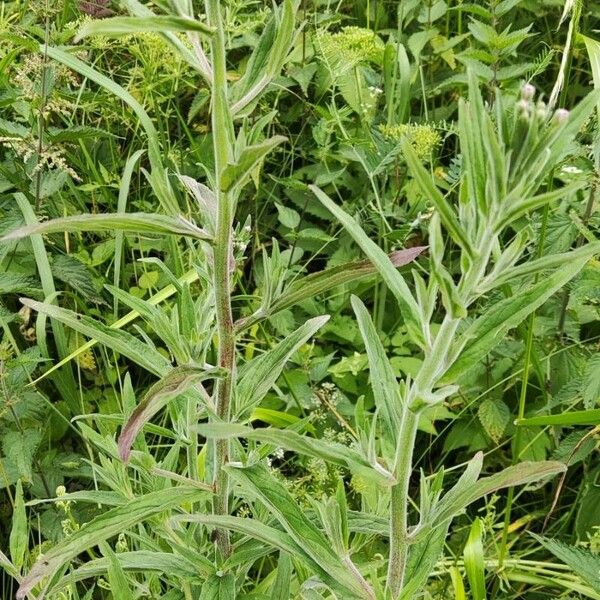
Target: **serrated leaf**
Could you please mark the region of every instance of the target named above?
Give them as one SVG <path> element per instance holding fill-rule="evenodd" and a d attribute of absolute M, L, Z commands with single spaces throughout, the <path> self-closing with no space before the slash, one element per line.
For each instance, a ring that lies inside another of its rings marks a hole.
<path fill-rule="evenodd" d="M 478 417 L 488 435 L 497 443 L 502 436 L 510 420 L 510 408 L 501 400 L 497 399 L 487 398 L 480 405 L 478 409 Z"/>
<path fill-rule="evenodd" d="M 571 568 L 571 570 L 579 576 L 598 593 L 600 593 L 600 557 L 592 553 L 588 550 L 580 547 L 569 546 L 557 540 L 543 537 L 529 532 L 537 541 L 555 556 Z"/>

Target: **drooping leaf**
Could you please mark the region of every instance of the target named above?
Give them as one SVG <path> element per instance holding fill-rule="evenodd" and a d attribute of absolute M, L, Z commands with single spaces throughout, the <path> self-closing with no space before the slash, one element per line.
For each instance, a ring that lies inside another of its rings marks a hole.
<path fill-rule="evenodd" d="M 74 40 L 76 43 L 87 37 L 94 35 L 100 35 L 106 37 L 118 37 L 135 33 L 154 32 L 180 32 L 193 31 L 208 35 L 214 34 L 214 29 L 203 22 L 185 17 L 170 15 L 156 15 L 145 17 L 114 17 L 91 21 L 83 25 L 78 32 Z"/>
<path fill-rule="evenodd" d="M 78 215 L 55 219 L 20 228 L 11 232 L 0 239 L 0 243 L 24 238 L 36 234 L 43 234 L 61 232 L 104 231 L 111 231 L 120 230 L 137 234 L 167 234 L 182 235 L 204 240 L 210 239 L 208 233 L 199 228 L 194 224 L 181 216 L 175 217 L 150 213 L 127 213 L 123 214 L 96 214 Z"/>
<path fill-rule="evenodd" d="M 176 367 L 152 386 L 130 416 L 119 437 L 118 446 L 121 459 L 126 462 L 128 460 L 132 444 L 143 426 L 162 408 L 171 400 L 184 392 L 192 386 L 208 378 L 213 378 L 223 376 L 225 372 L 221 369 L 204 365 L 195 365 L 191 364 Z"/>

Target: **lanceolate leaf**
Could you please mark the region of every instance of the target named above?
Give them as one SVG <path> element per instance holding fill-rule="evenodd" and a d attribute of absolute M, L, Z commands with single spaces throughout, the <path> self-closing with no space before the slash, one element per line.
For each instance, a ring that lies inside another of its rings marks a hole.
<path fill-rule="evenodd" d="M 424 195 L 434 206 L 438 212 L 441 220 L 444 226 L 454 241 L 468 254 L 473 254 L 472 246 L 463 229 L 450 203 L 433 184 L 430 174 L 426 171 L 409 142 L 404 141 L 402 145 L 404 155 L 414 177 Z"/>
<path fill-rule="evenodd" d="M 211 423 L 199 425 L 197 429 L 202 435 L 208 438 L 243 438 L 255 440 L 301 454 L 321 459 L 347 468 L 351 471 L 380 484 L 387 486 L 392 485 L 395 481 L 390 473 L 386 472 L 383 467 L 370 464 L 367 459 L 354 449 L 336 442 L 318 439 L 299 434 L 289 429 L 261 428 L 253 429 L 242 425 L 230 424 Z"/>
<path fill-rule="evenodd" d="M 396 298 L 400 307 L 409 333 L 414 342 L 424 347 L 424 340 L 419 307 L 403 277 L 396 269 L 385 252 L 374 242 L 368 236 L 353 218 L 339 207 L 320 189 L 314 185 L 308 186 L 321 202 L 340 222 L 346 229 L 380 273 L 384 281 Z"/>
<path fill-rule="evenodd" d="M 561 426 L 584 425 L 596 425 L 600 424 L 600 409 L 592 409 L 588 410 L 564 412 L 564 413 L 552 415 L 542 415 L 521 419 L 517 419 L 514 423 L 518 426 Z"/>
<path fill-rule="evenodd" d="M 175 488 L 168 488 L 145 495 L 130 501 L 126 504 L 112 509 L 98 516 L 91 521 L 85 524 L 68 538 L 41 556 L 24 579 L 17 593 L 17 600 L 23 600 L 39 584 L 46 578 L 55 575 L 59 569 L 81 553 L 93 547 L 100 542 L 116 535 L 160 512 L 171 510 L 185 503 L 196 501 L 206 494 L 196 488 L 180 486 Z M 37 595 L 38 600 L 42 600 L 46 593 L 47 589 Z"/>
<path fill-rule="evenodd" d="M 36 311 L 47 315 L 59 321 L 84 335 L 100 342 L 129 358 L 144 368 L 158 376 L 165 376 L 170 367 L 169 361 L 155 349 L 127 332 L 109 327 L 85 315 L 78 314 L 70 310 L 24 298 L 20 298 L 23 304 Z"/>
<path fill-rule="evenodd" d="M 220 183 L 222 191 L 226 192 L 235 186 L 241 183 L 249 176 L 251 172 L 268 153 L 278 145 L 282 143 L 287 139 L 283 136 L 274 136 L 258 144 L 247 146 L 241 153 L 240 157 L 235 163 L 227 165 L 222 174 Z"/>
<path fill-rule="evenodd" d="M 364 598 L 364 592 L 333 550 L 331 544 L 320 530 L 307 516 L 284 486 L 268 472 L 266 468 L 258 463 L 254 465 L 242 468 L 227 467 L 227 470 L 231 477 L 246 489 L 252 491 L 267 508 L 277 519 L 281 525 L 299 547 L 326 571 L 328 575 L 326 582 L 334 592 L 341 593 L 343 598 L 351 598 L 355 597 Z"/>
<path fill-rule="evenodd" d="M 193 31 L 212 36 L 214 29 L 202 22 L 190 18 L 168 15 L 163 16 L 133 17 L 115 17 L 92 21 L 83 25 L 74 39 L 75 43 L 86 37 L 94 35 L 101 35 L 107 37 L 118 37 L 143 32 L 178 32 Z"/>
<path fill-rule="evenodd" d="M 555 461 L 543 461 L 541 462 L 524 462 L 507 468 L 500 472 L 473 482 L 471 478 L 462 478 L 440 501 L 434 511 L 433 525 L 441 525 L 461 512 L 473 502 L 501 489 L 521 485 L 538 481 L 565 471 L 566 467 L 563 463 Z"/>
<path fill-rule="evenodd" d="M 459 356 L 445 374 L 440 383 L 444 384 L 453 382 L 463 373 L 481 361 L 504 337 L 508 331 L 521 323 L 531 312 L 535 310 L 576 275 L 587 261 L 587 256 L 566 264 L 562 269 L 545 278 L 537 284 L 525 287 L 514 295 L 499 302 L 481 315 L 458 339 L 455 346 L 455 351 Z"/>
<path fill-rule="evenodd" d="M 353 296 L 351 302 L 358 321 L 358 325 L 366 347 L 370 368 L 370 380 L 377 408 L 381 411 L 385 421 L 387 431 L 385 433 L 391 437 L 394 447 L 396 447 L 396 440 L 401 421 L 401 400 L 399 392 L 399 385 L 378 334 L 366 308 L 357 296 Z"/>
<path fill-rule="evenodd" d="M 247 318 L 239 320 L 236 324 L 238 331 L 246 329 L 256 322 L 293 306 L 307 299 L 313 298 L 343 284 L 353 282 L 366 277 L 377 275 L 379 271 L 370 260 L 362 260 L 343 264 L 296 279 L 268 308 L 264 313 L 257 313 Z M 423 245 L 393 252 L 388 255 L 391 262 L 397 268 L 408 264 L 414 260 L 426 249 Z"/>
<path fill-rule="evenodd" d="M 278 379 L 286 363 L 295 351 L 310 339 L 314 333 L 330 318 L 327 316 L 321 316 L 309 320 L 274 347 L 245 365 L 236 388 L 236 400 L 238 416 L 245 414 L 253 409 L 262 399 Z"/>
<path fill-rule="evenodd" d="M 61 232 L 103 231 L 113 231 L 118 230 L 138 234 L 169 234 L 182 235 L 204 240 L 210 239 L 209 234 L 181 216 L 173 217 L 158 214 L 142 213 L 127 213 L 125 214 L 88 214 L 66 217 L 38 223 L 33 225 L 22 227 L 13 231 L 1 238 L 0 242 L 4 242 L 24 238 L 36 234 L 43 234 Z"/>
<path fill-rule="evenodd" d="M 171 400 L 184 392 L 192 386 L 205 379 L 224 376 L 224 370 L 204 365 L 183 365 L 174 368 L 165 376 L 151 387 L 131 415 L 121 432 L 118 443 L 119 453 L 122 460 L 127 461 L 130 453 L 131 447 L 136 437 L 145 424 L 162 408 Z"/>

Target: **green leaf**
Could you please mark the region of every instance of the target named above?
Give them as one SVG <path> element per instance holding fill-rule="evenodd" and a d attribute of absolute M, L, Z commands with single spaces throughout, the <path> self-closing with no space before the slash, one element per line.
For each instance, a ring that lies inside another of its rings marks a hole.
<path fill-rule="evenodd" d="M 144 368 L 156 375 L 165 376 L 170 367 L 169 361 L 155 349 L 127 332 L 109 327 L 85 315 L 78 314 L 70 310 L 24 298 L 20 298 L 22 304 L 38 312 L 45 314 L 70 327 L 81 334 L 94 339 L 129 358 Z"/>
<path fill-rule="evenodd" d="M 486 398 L 480 405 L 478 409 L 478 417 L 486 432 L 496 443 L 500 440 L 507 426 L 510 419 L 510 409 L 501 399 Z"/>
<path fill-rule="evenodd" d="M 593 79 L 596 90 L 600 90 L 600 42 L 586 36 L 580 34 L 585 44 L 590 60 Z M 597 105 L 598 116 L 600 117 L 600 99 L 599 97 Z"/>
<path fill-rule="evenodd" d="M 177 366 L 150 388 L 129 418 L 122 430 L 118 442 L 119 453 L 122 460 L 127 462 L 133 442 L 146 423 L 161 409 L 170 401 L 183 393 L 196 384 L 208 378 L 224 377 L 224 370 L 206 365 L 191 365 Z"/>
<path fill-rule="evenodd" d="M 218 423 L 200 424 L 196 428 L 200 434 L 208 438 L 243 438 L 255 440 L 301 454 L 321 459 L 342 466 L 375 482 L 388 486 L 395 483 L 393 476 L 378 465 L 369 463 L 367 459 L 354 449 L 336 442 L 313 438 L 299 434 L 289 429 L 262 428 L 252 429 L 243 425 Z"/>
<path fill-rule="evenodd" d="M 539 307 L 549 298 L 575 276 L 587 262 L 587 258 L 579 258 L 567 264 L 560 270 L 545 278 L 537 284 L 523 287 L 519 292 L 499 302 L 487 310 L 466 329 L 455 343 L 455 352 L 458 357 L 441 379 L 440 384 L 452 383 L 462 374 L 480 362 L 500 341 L 504 339 L 509 330 L 520 324 L 528 315 Z"/>
<path fill-rule="evenodd" d="M 107 559 L 107 569 L 108 581 L 114 600 L 134 600 L 134 596 L 130 588 L 129 583 L 119 559 L 108 543 L 102 541 L 99 546 L 102 553 Z"/>
<path fill-rule="evenodd" d="M 438 212 L 442 223 L 454 241 L 469 255 L 473 255 L 473 247 L 461 225 L 450 203 L 435 186 L 430 175 L 426 170 L 417 156 L 412 146 L 407 140 L 402 141 L 402 149 L 409 167 L 424 196 L 432 203 Z"/>
<path fill-rule="evenodd" d="M 19 479 L 16 484 L 15 491 L 12 520 L 9 541 L 10 556 L 13 563 L 20 571 L 24 563 L 25 553 L 28 547 L 28 542 L 29 530 L 21 480 Z"/>
<path fill-rule="evenodd" d="M 68 538 L 42 555 L 33 566 L 22 582 L 16 596 L 17 600 L 24 600 L 31 591 L 45 579 L 53 576 L 64 566 L 80 554 L 102 542 L 159 513 L 172 510 L 181 505 L 201 499 L 206 494 L 194 487 L 180 486 L 175 488 L 167 488 L 147 494 L 132 500 L 126 504 L 107 511 L 85 524 Z"/>
<path fill-rule="evenodd" d="M 463 553 L 465 568 L 469 582 L 470 587 L 473 600 L 486 600 L 485 577 L 485 557 L 482 539 L 483 533 L 481 520 L 477 517 L 473 522 L 470 531 Z"/>
<path fill-rule="evenodd" d="M 585 425 L 596 425 L 600 424 L 600 409 L 591 409 L 589 410 L 564 412 L 560 414 L 552 415 L 543 415 L 520 419 L 515 420 L 516 426 L 562 426 Z"/>
<path fill-rule="evenodd" d="M 531 483 L 566 471 L 565 464 L 555 461 L 525 462 L 511 466 L 493 475 L 474 481 L 473 476 L 477 474 L 481 468 L 482 454 L 478 453 L 470 463 L 465 473 L 472 472 L 468 477 L 463 476 L 451 490 L 444 495 L 433 511 L 433 524 L 441 524 L 457 515 L 472 503 L 500 489 Z"/>
<path fill-rule="evenodd" d="M 253 52 L 248 61 L 244 74 L 232 88 L 232 97 L 234 101 L 230 111 L 234 115 L 240 113 L 243 109 L 254 101 L 280 72 L 286 60 L 294 38 L 296 9 L 292 0 L 284 0 L 280 9 L 275 9 L 272 17 L 266 26 Z"/>
<path fill-rule="evenodd" d="M 543 537 L 529 532 L 540 544 L 571 568 L 572 571 L 580 577 L 597 592 L 600 593 L 600 557 L 592 553 L 588 550 L 580 547 L 569 546 L 557 540 Z"/>
<path fill-rule="evenodd" d="M 331 544 L 319 528 L 315 526 L 285 487 L 260 464 L 256 464 L 248 467 L 237 468 L 230 466 L 225 468 L 231 477 L 258 498 L 275 517 L 293 540 L 300 548 L 327 572 L 327 578 L 325 582 L 337 593 L 341 593 L 343 598 L 364 597 L 364 591 L 333 550 Z"/>
<path fill-rule="evenodd" d="M 206 24 L 191 18 L 169 15 L 137 17 L 115 17 L 92 21 L 82 26 L 73 41 L 77 43 L 86 37 L 97 35 L 108 37 L 118 37 L 135 33 L 156 32 L 180 32 L 193 31 L 209 35 L 214 34 L 214 29 Z"/>
<path fill-rule="evenodd" d="M 289 358 L 320 329 L 329 318 L 328 316 L 321 316 L 309 320 L 294 332 L 268 351 L 247 363 L 241 372 L 236 388 L 236 415 L 240 416 L 245 415 L 257 405 L 276 382 Z"/>
<path fill-rule="evenodd" d="M 38 223 L 17 229 L 0 238 L 0 243 L 24 238 L 32 235 L 62 232 L 102 231 L 109 231 L 120 230 L 137 234 L 167 234 L 182 235 L 204 240 L 210 239 L 209 234 L 181 216 L 175 217 L 151 213 L 129 213 L 125 214 L 88 214 L 71 216 Z"/>
<path fill-rule="evenodd" d="M 371 261 L 381 275 L 384 281 L 397 300 L 410 335 L 413 341 L 422 347 L 425 346 L 419 307 L 403 277 L 397 270 L 387 254 L 373 242 L 352 217 L 336 205 L 324 192 L 314 185 L 308 186 L 321 202 L 340 222 Z"/>
<path fill-rule="evenodd" d="M 283 136 L 274 136 L 260 143 L 248 146 L 244 148 L 235 163 L 227 165 L 223 171 L 220 181 L 221 191 L 226 192 L 238 185 L 248 178 L 254 169 L 264 158 L 273 149 L 288 139 Z"/>
<path fill-rule="evenodd" d="M 369 276 L 378 275 L 378 270 L 370 260 L 364 260 L 346 263 L 317 272 L 295 279 L 273 302 L 266 311 L 257 313 L 235 323 L 238 330 L 246 329 L 256 322 L 262 319 L 287 309 L 305 300 L 314 298 L 338 286 L 353 282 Z M 391 262 L 396 268 L 408 264 L 419 256 L 426 247 L 420 246 L 393 252 L 388 255 Z"/>
<path fill-rule="evenodd" d="M 359 328 L 366 347 L 370 369 L 370 381 L 374 396 L 376 406 L 381 412 L 386 424 L 385 433 L 391 437 L 395 449 L 397 442 L 397 434 L 401 421 L 401 407 L 402 401 L 399 391 L 399 385 L 389 360 L 369 314 L 366 308 L 357 296 L 352 296 L 351 303 L 357 318 Z"/>

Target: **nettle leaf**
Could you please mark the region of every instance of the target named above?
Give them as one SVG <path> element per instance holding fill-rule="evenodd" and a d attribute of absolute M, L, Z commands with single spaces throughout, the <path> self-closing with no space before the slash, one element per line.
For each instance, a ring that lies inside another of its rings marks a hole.
<path fill-rule="evenodd" d="M 202 365 L 192 365 L 176 366 L 165 376 L 151 387 L 131 415 L 121 432 L 118 443 L 119 453 L 122 460 L 126 462 L 129 457 L 132 444 L 140 431 L 149 420 L 170 401 L 183 393 L 196 384 L 208 378 L 222 377 L 226 373 L 223 369 Z"/>
<path fill-rule="evenodd" d="M 109 510 L 86 523 L 69 537 L 40 557 L 23 580 L 16 594 L 17 600 L 24 600 L 32 590 L 46 579 L 54 576 L 61 568 L 83 552 L 145 520 L 154 515 L 170 510 L 187 503 L 199 500 L 207 493 L 191 486 L 180 486 L 172 488 L 167 488 L 133 499 L 126 504 Z M 36 597 L 41 600 L 51 588 L 52 583 L 50 580 Z"/>
<path fill-rule="evenodd" d="M 597 592 L 600 593 L 600 557 L 594 554 L 588 550 L 580 547 L 569 546 L 557 540 L 544 537 L 529 532 L 540 544 L 571 568 L 571 570 L 580 577 Z"/>
<path fill-rule="evenodd" d="M 99 287 L 94 279 L 93 272 L 77 259 L 69 255 L 58 255 L 52 262 L 52 272 L 55 278 L 65 283 L 71 287 L 84 298 L 95 303 L 106 305 L 107 304 L 100 293 Z"/>
<path fill-rule="evenodd" d="M 488 435 L 496 442 L 500 440 L 510 420 L 510 409 L 502 400 L 489 398 L 481 403 L 478 409 L 478 417 Z"/>
<path fill-rule="evenodd" d="M 26 429 L 22 431 L 10 431 L 4 434 L 2 442 L 2 446 L 6 457 L 15 467 L 19 477 L 30 483 L 33 478 L 32 468 L 34 456 L 42 438 L 42 430 Z"/>

